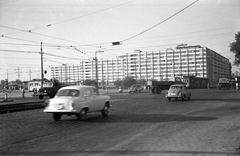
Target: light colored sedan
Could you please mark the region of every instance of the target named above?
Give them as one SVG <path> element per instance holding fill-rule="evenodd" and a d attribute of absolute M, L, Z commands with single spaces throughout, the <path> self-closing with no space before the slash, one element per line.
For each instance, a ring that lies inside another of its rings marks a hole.
<path fill-rule="evenodd" d="M 103 116 L 107 116 L 109 111 L 110 105 L 110 96 L 106 95 L 97 95 L 95 87 L 82 85 L 83 86 L 69 86 L 61 88 L 57 93 L 55 97 L 47 101 L 47 105 L 44 110 L 43 112 L 49 113 L 53 113 L 53 119 L 57 121 L 58 120 L 60 120 L 62 115 L 75 115 L 77 116 L 79 120 L 85 120 L 87 117 L 87 113 L 94 112 L 101 112 Z"/>
<path fill-rule="evenodd" d="M 191 94 L 187 89 L 186 85 L 182 84 L 173 84 L 175 85 L 171 85 L 167 93 L 166 92 L 166 97 L 167 97 L 169 101 L 173 98 L 177 100 L 179 98 L 183 100 L 186 98 L 189 100 L 191 99 Z"/>

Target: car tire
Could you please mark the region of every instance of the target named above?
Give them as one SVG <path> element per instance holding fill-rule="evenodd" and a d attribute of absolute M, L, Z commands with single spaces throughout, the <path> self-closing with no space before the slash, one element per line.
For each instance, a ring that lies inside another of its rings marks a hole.
<path fill-rule="evenodd" d="M 184 94 L 183 97 L 182 96 L 181 100 L 184 100 L 185 96 Z"/>
<path fill-rule="evenodd" d="M 40 94 L 39 97 L 39 99 L 43 99 L 43 95 Z"/>
<path fill-rule="evenodd" d="M 162 91 L 161 88 L 156 88 L 155 93 L 157 94 L 161 94 Z"/>
<path fill-rule="evenodd" d="M 102 111 L 101 112 L 103 117 L 104 117 L 108 116 L 109 110 L 109 104 L 106 103 Z"/>
<path fill-rule="evenodd" d="M 81 121 L 82 121 L 86 120 L 87 116 L 87 110 L 88 109 L 85 108 L 81 109 L 81 110 L 78 115 L 78 119 Z"/>
<path fill-rule="evenodd" d="M 61 118 L 62 114 L 57 113 L 53 113 L 53 118 L 55 121 L 59 121 Z"/>
<path fill-rule="evenodd" d="M 191 94 L 188 98 L 189 101 L 191 98 Z"/>
<path fill-rule="evenodd" d="M 172 98 L 168 97 L 168 101 L 172 100 L 170 99 Z"/>

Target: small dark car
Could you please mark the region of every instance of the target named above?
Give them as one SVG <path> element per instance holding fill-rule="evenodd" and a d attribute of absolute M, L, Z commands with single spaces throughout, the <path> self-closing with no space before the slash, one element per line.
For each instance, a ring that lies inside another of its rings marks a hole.
<path fill-rule="evenodd" d="M 133 84 L 128 90 L 129 93 L 137 92 L 135 93 L 141 93 L 141 92 L 143 89 L 141 85 L 139 84 Z"/>
<path fill-rule="evenodd" d="M 48 97 L 53 98 L 56 94 L 58 90 L 54 87 L 42 87 L 44 88 L 40 88 L 38 92 L 38 95 L 39 99 L 43 99 L 44 96 L 50 96 Z"/>

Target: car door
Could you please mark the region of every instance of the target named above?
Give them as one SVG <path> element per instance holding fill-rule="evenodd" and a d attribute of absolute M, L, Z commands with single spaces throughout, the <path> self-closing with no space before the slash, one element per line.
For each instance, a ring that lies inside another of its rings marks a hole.
<path fill-rule="evenodd" d="M 97 111 L 102 110 L 105 104 L 105 100 L 106 100 L 104 96 L 102 95 L 97 94 L 94 90 L 93 92 L 93 95 L 95 99 L 95 105 L 94 103 L 95 107 L 95 108 Z"/>
<path fill-rule="evenodd" d="M 85 101 L 87 106 L 89 107 L 89 111 L 91 112 L 92 111 L 96 111 L 97 109 L 96 107 L 97 99 L 95 95 L 93 95 L 93 90 L 92 88 L 88 88 L 84 90 L 83 95 L 84 101 Z"/>

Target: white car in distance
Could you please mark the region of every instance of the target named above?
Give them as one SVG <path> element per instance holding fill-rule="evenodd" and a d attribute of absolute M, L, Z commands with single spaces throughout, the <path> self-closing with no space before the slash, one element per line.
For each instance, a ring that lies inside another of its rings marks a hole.
<path fill-rule="evenodd" d="M 43 112 L 50 113 L 54 114 L 53 115 L 53 119 L 56 121 L 60 120 L 62 115 L 75 115 L 77 116 L 79 120 L 86 120 L 87 116 L 87 113 L 94 112 L 101 112 L 103 116 L 107 116 L 109 111 L 110 105 L 110 96 L 106 95 L 98 95 L 96 91 L 95 87 L 91 86 L 82 85 L 80 86 L 70 86 L 64 87 L 58 90 L 58 91 L 54 98 L 48 100 L 46 104 L 46 106 Z"/>

